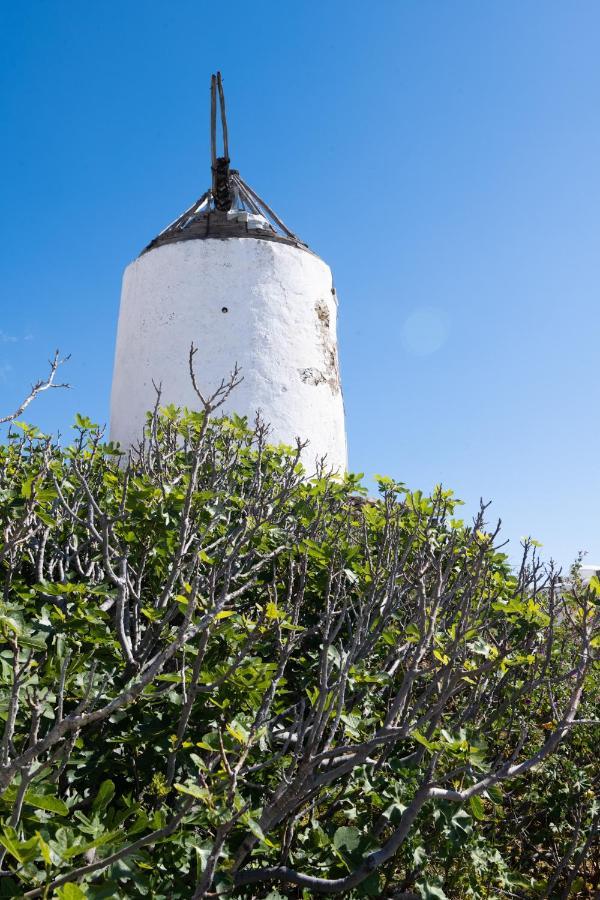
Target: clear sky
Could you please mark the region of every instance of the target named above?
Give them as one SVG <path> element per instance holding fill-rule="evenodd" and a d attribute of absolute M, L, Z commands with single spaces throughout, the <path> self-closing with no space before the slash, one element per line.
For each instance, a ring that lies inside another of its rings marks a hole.
<path fill-rule="evenodd" d="M 38 374 L 55 346 L 73 355 L 65 373 L 74 389 L 41 397 L 28 417 L 42 428 L 66 432 L 76 410 L 106 421 L 122 270 L 153 236 L 202 193 L 209 183 L 208 108 L 210 72 L 222 69 L 227 97 L 232 161 L 247 180 L 332 267 L 340 298 L 340 346 L 352 470 L 385 473 L 426 490 L 441 481 L 474 507 L 480 497 L 491 499 L 513 544 L 531 532 L 560 563 L 568 563 L 579 549 L 589 550 L 588 562 L 600 561 L 598 351 L 600 324 L 600 6 L 595 0 L 515 0 L 434 2 L 430 0 L 208 3 L 197 0 L 129 0 L 88 3 L 33 0 L 0 5 L 2 302 L 0 325 L 0 408 L 5 412 Z"/>

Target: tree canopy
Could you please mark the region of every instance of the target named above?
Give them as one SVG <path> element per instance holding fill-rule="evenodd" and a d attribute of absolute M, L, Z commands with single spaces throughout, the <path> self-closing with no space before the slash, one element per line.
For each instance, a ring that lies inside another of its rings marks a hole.
<path fill-rule="evenodd" d="M 511 566 L 484 505 L 472 523 L 461 520 L 457 498 L 440 486 L 429 497 L 382 476 L 377 498 L 368 497 L 358 476 L 336 477 L 321 463 L 310 479 L 302 467 L 302 447 L 271 447 L 265 425 L 234 418 L 211 419 L 209 405 L 201 412 L 156 407 L 140 448 L 124 458 L 85 417 L 77 417 L 75 442 L 66 449 L 28 425 L 17 425 L 0 450 L 0 562 L 2 576 L 0 674 L 0 897 L 310 897 L 319 894 L 416 898 L 583 897 L 600 886 L 598 850 L 598 581 L 584 586 L 575 571 L 567 581 L 541 562 L 535 542 L 525 541 L 520 567 Z"/>

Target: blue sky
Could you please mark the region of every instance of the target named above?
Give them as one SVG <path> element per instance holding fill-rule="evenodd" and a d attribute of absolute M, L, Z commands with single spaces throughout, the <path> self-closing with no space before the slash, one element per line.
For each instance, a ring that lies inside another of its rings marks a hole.
<path fill-rule="evenodd" d="M 28 417 L 46 430 L 67 432 L 76 410 L 106 421 L 122 270 L 153 236 L 205 189 L 209 182 L 208 91 L 210 72 L 224 71 L 233 163 L 294 229 L 332 266 L 341 302 L 340 341 L 351 467 L 368 475 L 385 472 L 423 490 L 443 481 L 473 508 L 480 496 L 491 501 L 513 544 L 530 532 L 544 544 L 544 552 L 566 565 L 580 548 L 589 551 L 588 563 L 600 560 L 598 438 L 598 338 L 600 327 L 600 7 L 596 2 L 424 0 L 227 3 L 139 0 L 88 3 L 35 0 L 3 5 L 0 12 L 1 226 L 0 398 L 3 412 L 20 397 L 56 346 L 73 355 L 65 373 L 74 389 L 41 397 Z"/>

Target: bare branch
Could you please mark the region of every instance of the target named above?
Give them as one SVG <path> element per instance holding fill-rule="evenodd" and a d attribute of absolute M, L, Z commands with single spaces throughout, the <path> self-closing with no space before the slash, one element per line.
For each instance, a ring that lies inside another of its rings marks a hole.
<path fill-rule="evenodd" d="M 61 358 L 58 350 L 56 350 L 52 359 L 49 360 L 50 370 L 46 378 L 38 381 L 32 386 L 30 392 L 13 413 L 0 417 L 0 424 L 4 424 L 15 420 L 20 417 L 25 410 L 36 397 L 41 393 L 49 389 L 71 388 L 68 383 L 56 383 L 55 379 L 58 368 L 70 359 L 70 354 L 65 357 Z"/>

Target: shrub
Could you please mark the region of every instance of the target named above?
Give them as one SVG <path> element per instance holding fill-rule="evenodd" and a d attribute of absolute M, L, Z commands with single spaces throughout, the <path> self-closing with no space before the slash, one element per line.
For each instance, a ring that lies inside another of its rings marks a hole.
<path fill-rule="evenodd" d="M 301 448 L 272 448 L 264 425 L 168 408 L 150 417 L 145 442 L 127 461 L 88 420 L 78 417 L 76 442 L 66 449 L 23 424 L 0 450 L 2 605 L 1 696 L 4 724 L 0 758 L 2 874 L 0 896 L 200 898 L 222 892 L 235 898 L 327 895 L 421 897 L 557 896 L 593 888 L 598 774 L 594 760 L 598 591 L 573 579 L 567 591 L 528 541 L 516 572 L 498 546 L 499 530 L 485 525 L 485 506 L 470 525 L 457 518 L 457 499 L 440 487 L 429 497 L 381 477 L 378 499 L 368 499 L 357 477 L 336 478 L 322 466 L 310 480 L 301 468 Z"/>

